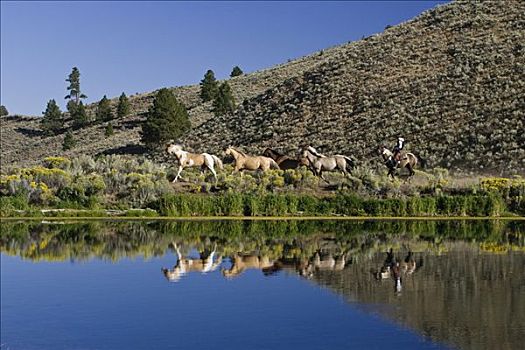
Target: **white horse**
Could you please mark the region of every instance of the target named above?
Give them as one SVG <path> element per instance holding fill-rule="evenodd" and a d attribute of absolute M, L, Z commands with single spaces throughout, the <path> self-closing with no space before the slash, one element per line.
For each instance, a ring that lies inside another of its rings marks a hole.
<path fill-rule="evenodd" d="M 172 243 L 177 255 L 177 264 L 172 269 L 164 268 L 161 269 L 167 280 L 173 282 L 179 281 L 181 277 L 191 272 L 198 272 L 207 273 L 216 270 L 222 262 L 222 256 L 218 256 L 215 260 L 216 248 L 216 244 L 213 250 L 207 255 L 201 253 L 200 258 L 185 258 L 181 252 L 177 244 Z"/>
<path fill-rule="evenodd" d="M 223 163 L 217 156 L 206 153 L 198 154 L 191 153 L 184 151 L 180 145 L 174 144 L 168 144 L 165 151 L 169 154 L 175 154 L 179 162 L 179 166 L 177 174 L 175 178 L 172 182 L 176 182 L 180 175 L 182 170 L 187 167 L 194 167 L 199 166 L 203 171 L 207 168 L 211 171 L 216 181 L 217 181 L 217 175 L 214 166 L 217 165 L 219 169 L 223 169 Z"/>
<path fill-rule="evenodd" d="M 340 170 L 344 175 L 348 175 L 347 166 L 354 167 L 354 160 L 349 157 L 342 155 L 326 156 L 316 151 L 316 149 L 311 146 L 309 146 L 303 149 L 303 157 L 307 158 L 310 165 L 315 175 L 319 176 L 326 181 L 322 174 L 323 170 L 327 171 Z"/>

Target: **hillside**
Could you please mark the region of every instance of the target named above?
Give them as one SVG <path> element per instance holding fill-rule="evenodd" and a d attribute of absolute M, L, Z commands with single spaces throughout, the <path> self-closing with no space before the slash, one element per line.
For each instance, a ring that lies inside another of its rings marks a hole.
<path fill-rule="evenodd" d="M 273 147 L 294 155 L 303 144 L 310 144 L 327 153 L 333 152 L 351 154 L 364 161 L 379 162 L 374 150 L 383 142 L 392 147 L 398 134 L 408 139 L 409 148 L 426 160 L 428 165 L 478 173 L 525 173 L 525 32 L 525 3 L 521 1 L 500 2 L 456 2 L 427 11 L 414 19 L 362 40 L 342 45 L 266 70 L 231 79 L 230 84 L 240 105 L 234 115 L 211 119 L 210 104 L 202 104 L 198 98 L 199 85 L 174 88 L 174 92 L 189 108 L 193 129 L 180 141 L 190 149 L 220 153 L 228 145 L 238 146 L 249 152 L 260 152 L 266 147 Z M 75 133 L 80 144 L 66 155 L 109 153 L 140 153 L 144 151 L 139 142 L 140 121 L 151 102 L 153 93 L 132 96 L 133 115 L 116 122 L 116 134 L 108 139 L 104 137 L 104 125 L 93 126 Z M 1 118 L 2 138 L 1 165 L 34 163 L 45 156 L 64 153 L 59 149 L 64 135 L 43 138 L 37 131 L 37 118 Z"/>

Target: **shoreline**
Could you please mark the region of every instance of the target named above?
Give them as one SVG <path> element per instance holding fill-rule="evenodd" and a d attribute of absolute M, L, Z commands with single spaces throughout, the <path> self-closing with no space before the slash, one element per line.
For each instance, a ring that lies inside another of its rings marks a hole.
<path fill-rule="evenodd" d="M 183 216 L 179 217 L 173 216 L 119 216 L 115 217 L 107 216 L 51 216 L 53 217 L 40 216 L 22 217 L 11 216 L 9 217 L 0 217 L 0 222 L 5 221 L 62 221 L 66 220 L 75 221 L 288 221 L 328 221 L 332 220 L 337 221 L 431 221 L 441 221 L 464 220 L 472 221 L 477 220 L 525 221 L 525 216 L 432 216 L 409 216 L 411 217 L 365 216 Z"/>

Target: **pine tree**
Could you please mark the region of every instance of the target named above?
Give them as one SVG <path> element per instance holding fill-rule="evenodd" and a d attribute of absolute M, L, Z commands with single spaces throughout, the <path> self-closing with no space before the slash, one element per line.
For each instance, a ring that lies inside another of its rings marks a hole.
<path fill-rule="evenodd" d="M 80 128 L 85 126 L 89 123 L 89 119 L 84 105 L 82 101 L 77 105 L 73 104 L 67 104 L 70 109 L 69 111 L 73 120 L 73 127 L 76 128 Z"/>
<path fill-rule="evenodd" d="M 239 76 L 243 74 L 243 71 L 239 68 L 241 67 L 235 66 L 232 70 L 231 75 L 230 73 L 230 77 L 234 77 Z"/>
<path fill-rule="evenodd" d="M 68 150 L 72 148 L 76 145 L 76 141 L 74 139 L 72 134 L 68 131 L 65 136 L 63 142 L 62 148 L 64 151 Z"/>
<path fill-rule="evenodd" d="M 124 92 L 123 92 L 119 98 L 119 100 L 117 108 L 117 114 L 118 118 L 121 118 L 127 116 L 130 112 L 130 104 L 128 99 Z"/>
<path fill-rule="evenodd" d="M 109 100 L 107 98 L 105 94 L 102 99 L 99 102 L 97 106 L 96 115 L 96 120 L 100 122 L 103 121 L 108 121 L 113 119 L 113 113 L 111 109 L 111 105 Z"/>
<path fill-rule="evenodd" d="M 224 81 L 219 88 L 218 94 L 213 103 L 213 111 L 215 116 L 219 116 L 231 113 L 235 110 L 235 101 L 231 91 L 231 89 L 228 83 Z"/>
<path fill-rule="evenodd" d="M 54 135 L 58 134 L 63 127 L 64 126 L 64 122 L 61 110 L 54 99 L 51 99 L 47 104 L 46 110 L 43 113 L 43 117 L 41 121 L 41 128 L 46 135 Z"/>
<path fill-rule="evenodd" d="M 148 148 L 153 149 L 160 147 L 169 140 L 178 138 L 186 132 L 190 127 L 189 117 L 186 109 L 184 105 L 178 101 L 170 90 L 164 88 L 159 90 L 147 114 L 147 118 L 142 127 L 142 140 Z"/>
<path fill-rule="evenodd" d="M 105 129 L 105 136 L 108 137 L 114 134 L 114 132 L 113 128 L 112 123 L 108 123 L 108 124 Z"/>
<path fill-rule="evenodd" d="M 7 116 L 9 114 L 7 109 L 4 105 L 0 105 L 0 117 L 3 116 Z"/>
<path fill-rule="evenodd" d="M 216 96 L 218 92 L 218 84 L 213 71 L 209 69 L 204 76 L 200 83 L 201 87 L 200 98 L 205 102 L 213 100 Z"/>
<path fill-rule="evenodd" d="M 70 84 L 67 88 L 68 91 L 69 89 L 69 93 L 65 98 L 65 99 L 69 99 L 73 101 L 78 105 L 81 99 L 87 98 L 87 96 L 82 93 L 80 89 L 80 73 L 77 67 L 73 67 L 72 71 L 69 75 L 67 80 L 66 81 L 70 83 Z"/>

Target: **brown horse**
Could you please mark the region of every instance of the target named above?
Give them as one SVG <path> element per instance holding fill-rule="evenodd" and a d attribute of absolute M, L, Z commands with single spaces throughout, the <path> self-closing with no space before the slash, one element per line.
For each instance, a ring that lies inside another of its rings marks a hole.
<path fill-rule="evenodd" d="M 308 159 L 304 158 L 295 159 L 289 157 L 274 150 L 270 148 L 265 148 L 267 149 L 263 152 L 263 156 L 269 157 L 276 161 L 276 162 L 282 170 L 295 169 L 300 168 L 298 167 L 304 166 L 309 167 Z"/>
<path fill-rule="evenodd" d="M 400 161 L 398 162 L 394 159 L 393 154 L 388 148 L 384 146 L 379 146 L 378 152 L 383 158 L 384 163 L 389 168 L 388 174 L 394 179 L 396 168 L 407 168 L 409 172 L 409 178 L 416 174 L 414 169 L 418 162 L 418 158 L 412 153 L 402 153 L 400 156 Z"/>
<path fill-rule="evenodd" d="M 261 156 L 250 156 L 240 151 L 236 150 L 232 147 L 228 147 L 225 152 L 226 155 L 231 155 L 235 160 L 235 166 L 234 171 L 237 172 L 244 169 L 249 170 L 259 170 L 266 171 L 271 168 L 272 169 L 279 169 L 278 164 L 272 159 L 267 157 Z"/>

